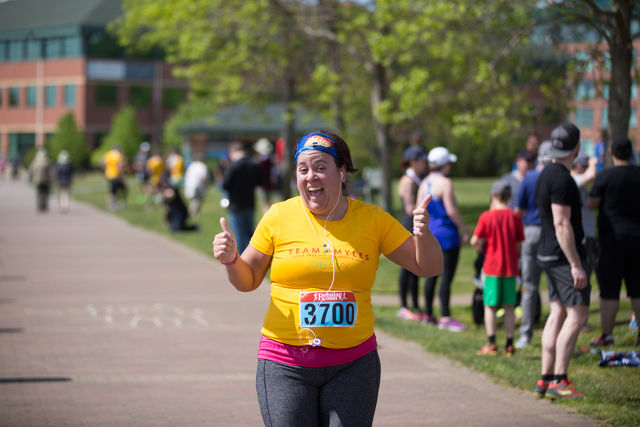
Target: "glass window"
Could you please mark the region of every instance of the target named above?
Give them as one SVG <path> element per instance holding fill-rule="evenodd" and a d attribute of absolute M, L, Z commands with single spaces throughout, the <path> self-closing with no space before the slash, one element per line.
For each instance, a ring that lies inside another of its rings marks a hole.
<path fill-rule="evenodd" d="M 151 105 L 151 88 L 143 86 L 131 86 L 130 89 L 130 103 L 133 107 L 140 108 L 149 108 Z"/>
<path fill-rule="evenodd" d="M 611 69 L 611 56 L 609 51 L 604 51 L 603 54 L 603 61 L 602 66 L 605 71 L 610 71 Z"/>
<path fill-rule="evenodd" d="M 608 100 L 609 98 L 609 85 L 607 84 L 603 86 L 603 93 L 602 95 L 604 99 Z"/>
<path fill-rule="evenodd" d="M 26 90 L 26 105 L 29 107 L 35 107 L 37 102 L 37 91 L 35 86 L 28 86 Z"/>
<path fill-rule="evenodd" d="M 52 85 L 49 85 L 45 87 L 45 105 L 48 107 L 55 107 L 57 104 L 57 87 Z"/>
<path fill-rule="evenodd" d="M 595 96 L 595 86 L 593 81 L 589 80 L 585 80 L 579 84 L 576 93 L 576 100 L 584 100 L 593 99 Z"/>
<path fill-rule="evenodd" d="M 41 40 L 28 40 L 27 42 L 26 59 L 40 59 L 42 56 L 42 44 Z"/>
<path fill-rule="evenodd" d="M 608 119 L 608 109 L 609 108 L 606 107 L 602 108 L 601 117 L 601 128 L 605 129 L 606 127 L 607 129 Z"/>
<path fill-rule="evenodd" d="M 64 105 L 67 107 L 74 107 L 76 103 L 76 86 L 74 85 L 65 85 L 64 88 Z"/>
<path fill-rule="evenodd" d="M 631 98 L 634 99 L 638 98 L 638 88 L 636 83 L 632 83 L 631 90 Z"/>
<path fill-rule="evenodd" d="M 588 52 L 582 51 L 577 51 L 575 55 L 578 70 L 584 72 L 589 72 L 593 71 L 594 65 L 591 57 Z"/>
<path fill-rule="evenodd" d="M 6 44 L 4 41 L 0 41 L 0 62 L 5 62 L 7 58 L 6 59 L 7 53 Z"/>
<path fill-rule="evenodd" d="M 3 97 L 4 95 L 2 86 L 0 86 L 0 109 L 3 105 Z"/>
<path fill-rule="evenodd" d="M 163 99 L 162 104 L 163 102 L 163 108 L 170 109 L 176 109 L 183 100 L 185 94 L 185 90 L 181 88 L 164 88 L 162 93 Z"/>
<path fill-rule="evenodd" d="M 58 38 L 51 38 L 45 40 L 45 56 L 48 58 L 58 58 L 62 56 L 62 40 Z"/>
<path fill-rule="evenodd" d="M 579 127 L 593 127 L 593 108 L 576 108 L 576 120 L 575 124 Z"/>
<path fill-rule="evenodd" d="M 23 41 L 13 41 L 9 42 L 9 57 L 8 59 L 12 61 L 18 61 L 22 60 L 24 55 L 23 48 Z"/>
<path fill-rule="evenodd" d="M 638 127 L 637 126 L 637 117 L 636 110 L 635 108 L 631 108 L 629 123 L 629 127 L 634 128 Z"/>
<path fill-rule="evenodd" d="M 9 87 L 9 106 L 11 107 L 15 107 L 19 106 L 20 96 L 20 88 L 15 86 L 11 86 L 13 87 Z"/>
<path fill-rule="evenodd" d="M 117 105 L 117 87 L 112 85 L 97 85 L 95 88 L 95 102 L 97 106 L 109 107 Z"/>
<path fill-rule="evenodd" d="M 76 57 L 82 55 L 82 39 L 79 37 L 68 37 L 63 40 L 64 46 L 64 57 Z"/>

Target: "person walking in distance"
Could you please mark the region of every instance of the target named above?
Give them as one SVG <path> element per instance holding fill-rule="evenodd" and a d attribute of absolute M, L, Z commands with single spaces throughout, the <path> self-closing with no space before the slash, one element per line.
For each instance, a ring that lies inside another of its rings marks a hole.
<path fill-rule="evenodd" d="M 39 148 L 32 162 L 29 167 L 29 173 L 30 181 L 34 184 L 36 189 L 37 209 L 38 212 L 48 212 L 48 201 L 51 187 L 51 183 L 53 178 L 52 173 L 52 166 L 45 148 Z"/>
<path fill-rule="evenodd" d="M 405 150 L 403 154 L 403 165 L 405 168 L 405 173 L 400 179 L 398 185 L 398 194 L 401 198 L 403 209 L 403 214 L 401 222 L 406 229 L 411 231 L 413 227 L 413 212 L 416 207 L 417 195 L 418 189 L 422 179 L 426 173 L 428 157 L 425 151 L 419 146 L 412 145 Z M 401 306 L 396 316 L 404 319 L 418 321 L 423 319 L 419 311 L 418 294 L 418 277 L 410 271 L 405 269 L 401 269 L 399 280 L 399 290 Z M 409 309 L 408 304 L 407 297 L 410 292 L 414 311 Z"/>
<path fill-rule="evenodd" d="M 62 150 L 58 155 L 56 167 L 56 179 L 58 187 L 58 205 L 61 212 L 66 213 L 69 211 L 70 189 L 73 177 L 73 167 L 70 160 L 70 155 L 66 150 Z"/>
<path fill-rule="evenodd" d="M 515 354 L 513 339 L 515 327 L 515 317 L 514 308 L 517 302 L 516 291 L 516 277 L 518 273 L 518 255 L 520 243 L 524 240 L 524 231 L 521 217 L 510 209 L 508 205 L 511 195 L 511 186 L 506 180 L 500 179 L 493 184 L 491 190 L 491 203 L 490 210 L 483 212 L 479 218 L 477 226 L 471 239 L 471 243 L 478 251 L 485 250 L 485 261 L 483 265 L 484 279 L 483 295 L 484 299 L 484 315 L 485 325 L 488 341 L 476 354 L 483 356 L 488 355 L 497 355 L 498 349 L 496 342 L 496 316 L 498 308 L 502 306 L 504 310 L 504 324 L 507 338 L 504 351 L 504 355 L 510 358 Z"/>
<path fill-rule="evenodd" d="M 638 194 L 640 187 L 640 168 L 630 164 L 632 153 L 631 141 L 625 137 L 617 137 L 612 140 L 611 151 L 613 167 L 604 170 L 596 176 L 587 200 L 587 207 L 592 210 L 599 209 L 597 223 L 600 248 L 600 256 L 596 266 L 596 275 L 600 289 L 600 310 L 602 329 L 602 334 L 590 344 L 596 346 L 614 345 L 613 329 L 619 305 L 621 286 L 624 278 L 628 296 L 631 300 L 632 308 L 636 319 L 640 318 L 640 198 Z M 636 345 L 640 345 L 640 332 L 636 340 Z"/>
<path fill-rule="evenodd" d="M 260 171 L 258 167 L 248 156 L 240 142 L 235 142 L 230 145 L 229 154 L 230 163 L 225 170 L 222 187 L 228 194 L 229 203 L 228 208 L 231 227 L 238 239 L 238 247 L 241 254 L 248 245 L 254 230 L 255 200 L 255 191 L 257 186 L 260 185 Z"/>
<path fill-rule="evenodd" d="M 542 270 L 537 262 L 537 254 L 541 233 L 541 224 L 535 190 L 538 177 L 546 165 L 551 162 L 550 151 L 552 147 L 551 141 L 545 141 L 539 145 L 536 169 L 527 173 L 524 178 L 516 197 L 515 210 L 523 218 L 525 239 L 522 244 L 520 257 L 521 261 L 522 294 L 521 301 L 522 317 L 519 332 L 519 338 L 514 345 L 517 349 L 529 346 L 533 333 L 533 328 L 537 313 L 540 309 L 539 287 Z"/>
<path fill-rule="evenodd" d="M 381 253 L 400 266 L 422 277 L 441 274 L 443 265 L 442 253 L 436 239 L 429 230 L 428 197 L 421 202 L 413 212 L 413 234 L 398 221 L 379 207 L 345 197 L 347 174 L 356 171 L 346 142 L 338 134 L 321 131 L 307 134 L 297 142 L 295 157 L 295 175 L 299 196 L 274 204 L 262 218 L 245 251 L 240 256 L 237 239 L 223 217 L 220 221 L 222 229 L 213 239 L 213 256 L 225 265 L 229 280 L 239 291 L 251 291 L 260 286 L 266 273 L 270 269 L 270 304 L 265 316 L 259 345 L 256 386 L 263 422 L 268 426 L 322 425 L 327 426 L 370 426 L 373 421 L 380 382 L 381 365 L 378 355 L 371 298 L 371 289 Z"/>
<path fill-rule="evenodd" d="M 580 192 L 569 172 L 580 148 L 580 130 L 572 123 L 564 123 L 553 129 L 550 137 L 552 145 L 550 152 L 552 163 L 546 166 L 541 173 L 536 184 L 537 203 L 541 220 L 542 230 L 537 258 L 548 279 L 548 286 L 550 310 L 542 335 L 541 377 L 536 383 L 535 392 L 538 396 L 547 395 L 554 399 L 579 398 L 584 396 L 577 392 L 568 375 L 568 368 L 581 329 L 588 319 L 588 308 L 591 288 L 585 271 L 586 251 L 582 243 L 584 235 L 582 225 Z"/>
<path fill-rule="evenodd" d="M 428 158 L 430 172 L 421 183 L 418 192 L 418 201 L 422 201 L 428 194 L 433 197 L 429 204 L 430 224 L 430 229 L 439 242 L 444 254 L 444 271 L 441 278 L 439 296 L 441 307 L 441 317 L 437 322 L 438 328 L 456 332 L 463 332 L 467 327 L 452 317 L 450 313 L 450 292 L 458 261 L 460 249 L 460 243 L 468 243 L 470 236 L 469 229 L 458 210 L 451 179 L 447 176 L 450 172 L 452 163 L 458 159 L 444 147 L 436 147 L 429 151 Z M 437 324 L 433 313 L 433 302 L 438 276 L 427 278 L 425 285 L 425 323 Z M 463 235 L 461 240 L 459 233 L 460 228 Z"/>

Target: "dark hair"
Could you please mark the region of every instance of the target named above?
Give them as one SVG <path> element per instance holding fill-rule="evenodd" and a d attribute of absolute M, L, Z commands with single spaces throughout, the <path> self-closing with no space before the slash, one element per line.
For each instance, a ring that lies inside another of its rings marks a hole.
<path fill-rule="evenodd" d="M 359 170 L 354 167 L 349 148 L 347 144 L 344 139 L 335 133 L 329 131 L 323 130 L 317 130 L 313 131 L 307 132 L 307 134 L 314 133 L 321 133 L 327 135 L 331 139 L 334 144 L 335 149 L 339 159 L 333 158 L 338 168 L 346 166 L 346 172 L 356 172 Z"/>
<path fill-rule="evenodd" d="M 500 193 L 496 194 L 495 194 L 502 203 L 507 203 L 512 197 L 512 195 L 511 186 L 506 186 Z"/>
<path fill-rule="evenodd" d="M 630 159 L 632 154 L 632 146 L 631 141 L 626 137 L 620 136 L 614 138 L 611 145 L 611 152 L 617 159 L 621 160 L 626 161 Z"/>

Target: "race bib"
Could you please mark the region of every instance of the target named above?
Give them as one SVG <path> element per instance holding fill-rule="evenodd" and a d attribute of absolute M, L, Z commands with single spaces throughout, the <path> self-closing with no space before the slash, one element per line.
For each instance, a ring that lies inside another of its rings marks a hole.
<path fill-rule="evenodd" d="M 351 327 L 355 326 L 357 315 L 357 305 L 355 294 L 350 291 L 331 291 L 327 292 L 301 292 L 299 299 L 300 327 Z"/>

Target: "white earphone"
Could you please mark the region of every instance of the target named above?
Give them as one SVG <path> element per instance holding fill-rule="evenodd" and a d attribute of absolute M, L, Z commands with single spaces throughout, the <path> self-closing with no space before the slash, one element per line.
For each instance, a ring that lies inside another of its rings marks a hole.
<path fill-rule="evenodd" d="M 340 171 L 340 180 L 343 180 L 344 178 L 344 176 L 343 171 Z"/>

